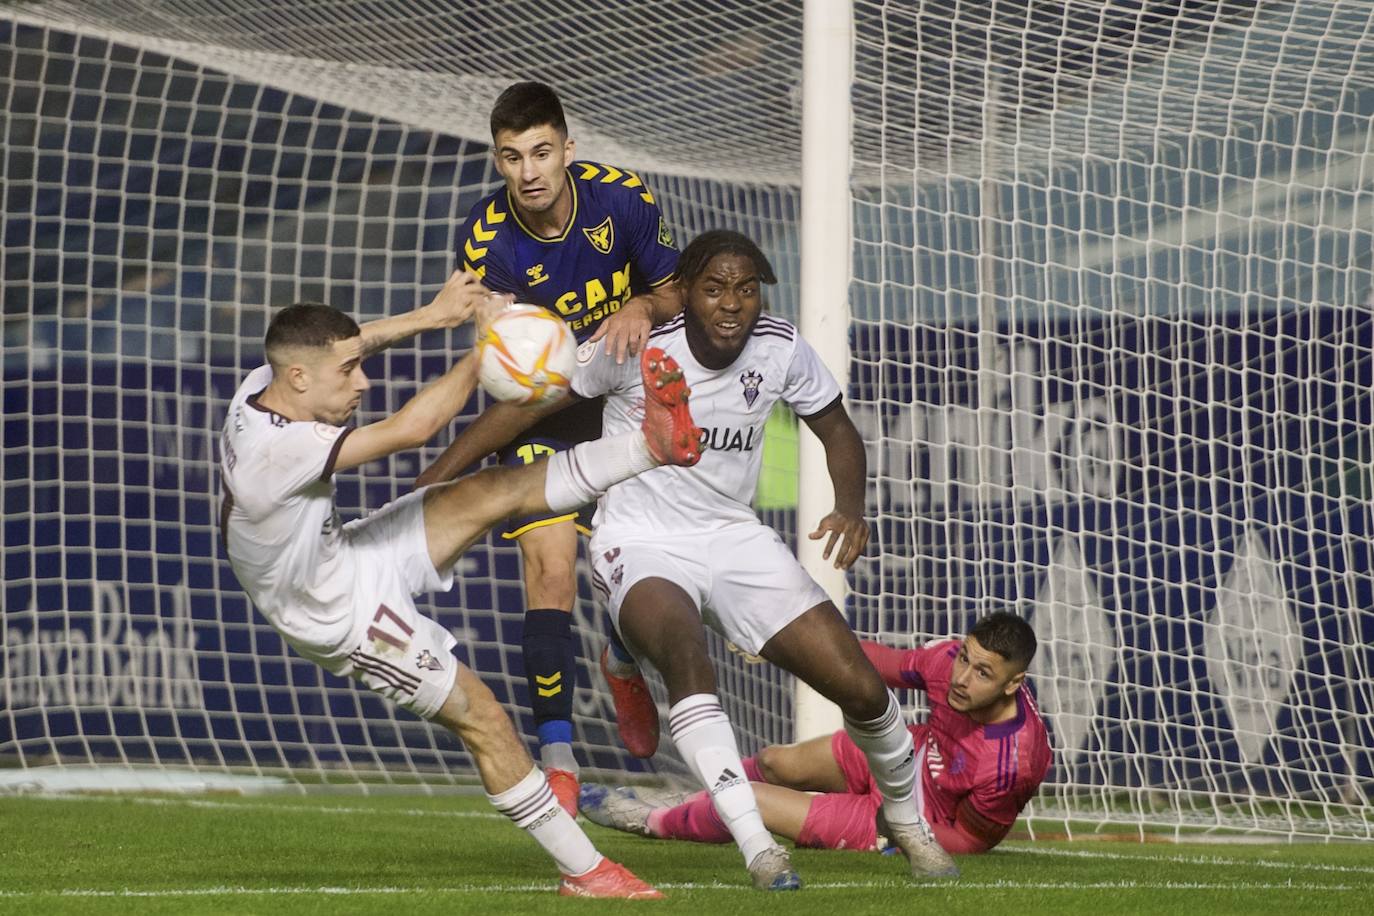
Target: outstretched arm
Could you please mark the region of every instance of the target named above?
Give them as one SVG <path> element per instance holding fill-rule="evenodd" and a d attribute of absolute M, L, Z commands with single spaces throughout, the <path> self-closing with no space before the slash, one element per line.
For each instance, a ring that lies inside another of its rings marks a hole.
<path fill-rule="evenodd" d="M 866 476 L 866 456 L 862 440 L 847 413 L 838 400 L 818 414 L 803 419 L 823 445 L 835 495 L 834 509 L 819 522 L 817 529 L 808 536 L 813 540 L 827 537 L 823 557 L 828 560 L 834 553 L 834 567 L 848 569 L 864 551 L 869 539 L 869 528 L 864 516 Z"/>
<path fill-rule="evenodd" d="M 360 357 L 363 359 L 404 339 L 425 331 L 456 327 L 470 319 L 477 307 L 490 293 L 473 274 L 463 271 L 455 271 L 432 301 L 426 305 L 404 314 L 372 321 L 361 326 L 362 343 Z"/>
<path fill-rule="evenodd" d="M 467 401 L 476 386 L 477 376 L 477 361 L 475 353 L 470 352 L 443 376 L 423 388 L 394 414 L 381 421 L 356 429 L 343 440 L 335 466 L 336 472 L 358 466 L 400 451 L 420 447 L 448 423 Z"/>
<path fill-rule="evenodd" d="M 334 468 L 339 472 L 407 449 L 419 447 L 435 435 L 465 404 L 477 383 L 477 359 L 470 353 L 443 376 L 425 387 L 393 415 L 379 422 L 358 428 L 342 439 Z M 359 354 L 364 358 L 406 337 L 423 331 L 456 327 L 471 318 L 478 307 L 492 295 L 471 273 L 455 271 L 430 303 L 405 314 L 367 323 L 361 327 Z"/>
<path fill-rule="evenodd" d="M 605 338 L 605 351 L 613 356 L 618 364 L 623 364 L 627 353 L 632 356 L 637 355 L 646 345 L 652 328 L 671 319 L 681 312 L 685 301 L 682 290 L 677 282 L 669 281 L 647 293 L 630 298 L 615 314 L 604 320 L 589 340 L 594 342 Z"/>
<path fill-rule="evenodd" d="M 494 403 L 459 434 L 438 458 L 417 477 L 415 484 L 416 488 L 453 479 L 466 469 L 507 444 L 539 420 L 572 403 L 575 398 L 570 394 L 550 404 L 538 407 L 525 407 L 508 403 Z"/>

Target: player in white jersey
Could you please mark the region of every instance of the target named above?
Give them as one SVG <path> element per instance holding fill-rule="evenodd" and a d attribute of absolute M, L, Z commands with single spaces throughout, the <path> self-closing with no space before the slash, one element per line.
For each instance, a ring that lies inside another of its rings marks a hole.
<path fill-rule="evenodd" d="M 760 468 L 764 423 L 777 401 L 791 405 L 823 443 L 835 491 L 835 507 L 809 536 L 827 539 L 824 556 L 847 569 L 867 545 L 868 529 L 863 515 L 866 478 L 864 446 L 843 406 L 840 388 L 790 322 L 763 314 L 761 284 L 776 282 L 770 265 L 754 243 L 739 233 L 717 230 L 700 235 L 680 256 L 679 274 L 687 302 L 684 313 L 651 333 L 650 344 L 678 361 L 693 391 L 694 418 L 707 431 L 703 456 L 691 475 L 662 467 L 609 489 L 599 502 L 590 549 L 597 586 L 608 599 L 613 620 L 629 648 L 660 671 L 670 694 L 669 728 L 679 752 L 711 794 L 714 805 L 742 852 L 757 887 L 782 890 L 801 885 L 787 855 L 764 827 L 728 720 L 720 705 L 702 626 L 703 619 L 736 645 L 797 675 L 842 708 L 848 733 L 865 753 L 883 798 L 883 810 L 915 876 L 955 876 L 957 868 L 935 839 L 914 801 L 913 745 L 897 704 L 836 607 L 771 529 L 761 524 L 751 506 Z M 593 344 L 581 348 L 572 391 L 585 398 L 606 394 L 605 431 L 632 429 L 653 393 L 634 373 Z M 588 786 L 582 795 L 583 811 L 594 819 L 602 786 Z M 533 421 L 512 411 L 507 413 L 512 427 Z M 633 668 L 610 674 L 631 676 Z"/>
<path fill-rule="evenodd" d="M 414 594 L 451 587 L 454 562 L 493 524 L 511 514 L 573 508 L 589 502 L 611 485 L 670 461 L 690 466 L 698 457 L 685 386 L 670 359 L 641 361 L 653 394 L 642 429 L 590 442 L 526 467 L 493 469 L 406 495 L 362 519 L 341 524 L 334 501 L 333 474 L 426 443 L 465 405 L 476 384 L 476 359 L 470 353 L 391 416 L 370 426 L 346 427 L 370 382 L 360 366 L 366 356 L 419 331 L 458 326 L 489 294 L 471 274 L 455 273 L 432 303 L 407 314 L 359 326 L 345 314 L 325 305 L 305 303 L 286 307 L 273 318 L 264 340 L 268 364 L 251 372 L 232 399 L 221 439 L 222 533 L 233 571 L 260 611 L 297 651 L 333 673 L 351 676 L 415 713 L 454 731 L 471 751 L 490 801 L 550 852 L 563 875 L 559 893 L 579 896 L 651 898 L 662 895 L 617 864 L 605 859 L 556 800 L 491 691 L 451 654 L 455 638 L 416 610 Z"/>

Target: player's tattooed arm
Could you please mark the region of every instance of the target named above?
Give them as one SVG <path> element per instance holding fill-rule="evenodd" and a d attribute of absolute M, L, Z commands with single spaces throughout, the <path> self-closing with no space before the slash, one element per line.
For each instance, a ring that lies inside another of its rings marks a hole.
<path fill-rule="evenodd" d="M 605 351 L 615 358 L 617 364 L 623 364 L 627 354 L 634 357 L 646 346 L 652 328 L 673 318 L 682 311 L 684 300 L 683 291 L 677 282 L 666 282 L 648 293 L 636 296 L 627 301 L 619 311 L 605 319 L 590 338 L 592 342 L 605 339 Z"/>
<path fill-rule="evenodd" d="M 456 327 L 469 320 L 477 307 L 490 293 L 473 274 L 463 271 L 455 271 L 431 302 L 410 312 L 366 323 L 361 326 L 362 341 L 361 356 L 365 358 L 398 342 L 421 332 Z"/>
<path fill-rule="evenodd" d="M 834 509 L 819 522 L 817 529 L 808 536 L 813 540 L 827 538 L 822 557 L 829 559 L 834 555 L 835 568 L 847 569 L 861 556 L 869 540 L 868 523 L 864 517 L 866 477 L 866 456 L 862 440 L 851 419 L 837 398 L 830 406 L 804 420 L 823 445 L 835 495 Z"/>

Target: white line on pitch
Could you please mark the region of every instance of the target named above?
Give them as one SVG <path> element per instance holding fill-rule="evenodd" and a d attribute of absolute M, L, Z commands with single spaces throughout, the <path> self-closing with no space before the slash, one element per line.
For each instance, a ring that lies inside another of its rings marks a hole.
<path fill-rule="evenodd" d="M 556 891 L 556 883 L 550 882 L 515 885 L 481 885 L 446 887 L 340 887 L 334 886 L 253 888 L 224 886 L 204 888 L 164 889 L 66 889 L 47 891 L 0 891 L 0 900 L 41 897 L 132 898 L 289 895 L 304 896 L 399 895 L 543 893 Z M 1000 880 L 989 882 L 965 882 L 924 886 L 933 891 L 1044 890 L 1090 890 L 1113 889 L 1127 890 L 1320 891 L 1350 891 L 1367 889 L 1350 886 L 1287 882 L 1271 883 L 1237 882 L 1141 882 L 1129 881 L 1071 882 L 1015 881 Z M 908 889 L 915 886 L 908 882 L 807 882 L 806 887 L 812 890 Z M 753 894 L 746 884 L 682 882 L 656 884 L 662 890 L 722 890 Z"/>
<path fill-rule="evenodd" d="M 1047 849 L 1018 843 L 1004 845 L 995 850 L 995 854 L 1020 853 L 1043 856 L 1150 862 L 1163 862 L 1212 866 L 1258 867 L 1291 870 L 1304 870 L 1343 873 L 1374 874 L 1374 867 L 1366 866 L 1338 865 L 1326 863 L 1308 863 L 1258 859 L 1252 860 L 1205 856 L 1132 854 L 1081 850 Z"/>
<path fill-rule="evenodd" d="M 186 798 L 131 797 L 113 795 L 74 796 L 63 794 L 40 794 L 26 797 L 57 801 L 119 801 L 142 805 L 175 807 L 180 806 L 203 809 L 255 810 L 281 813 L 304 812 L 331 814 L 378 814 L 423 817 L 489 818 L 504 819 L 504 815 L 494 811 L 469 811 L 437 809 L 393 809 L 382 807 L 335 806 L 321 805 L 279 805 L 257 802 L 236 802 Z"/>

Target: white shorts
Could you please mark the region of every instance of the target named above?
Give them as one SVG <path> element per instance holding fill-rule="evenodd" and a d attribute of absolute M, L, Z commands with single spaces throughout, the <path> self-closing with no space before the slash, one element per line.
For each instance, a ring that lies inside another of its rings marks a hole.
<path fill-rule="evenodd" d="M 760 524 L 733 526 L 700 534 L 663 536 L 652 539 L 632 540 L 595 531 L 590 543 L 594 584 L 605 598 L 618 631 L 621 603 L 634 585 L 645 578 L 662 578 L 684 589 L 702 613 L 704 622 L 745 652 L 757 656 L 766 642 L 806 611 L 829 600 L 828 595 L 803 568 L 773 529 Z"/>
<path fill-rule="evenodd" d="M 418 612 L 413 595 L 452 588 L 452 570 L 441 576 L 430 560 L 424 525 L 423 490 L 399 498 L 366 517 L 344 525 L 343 538 L 353 567 L 352 632 L 344 644 L 345 652 L 325 656 L 293 640 L 298 652 L 335 674 L 354 677 L 374 691 L 427 720 L 437 713 L 453 689 L 459 662 L 450 652 L 457 642 L 449 632 Z"/>

